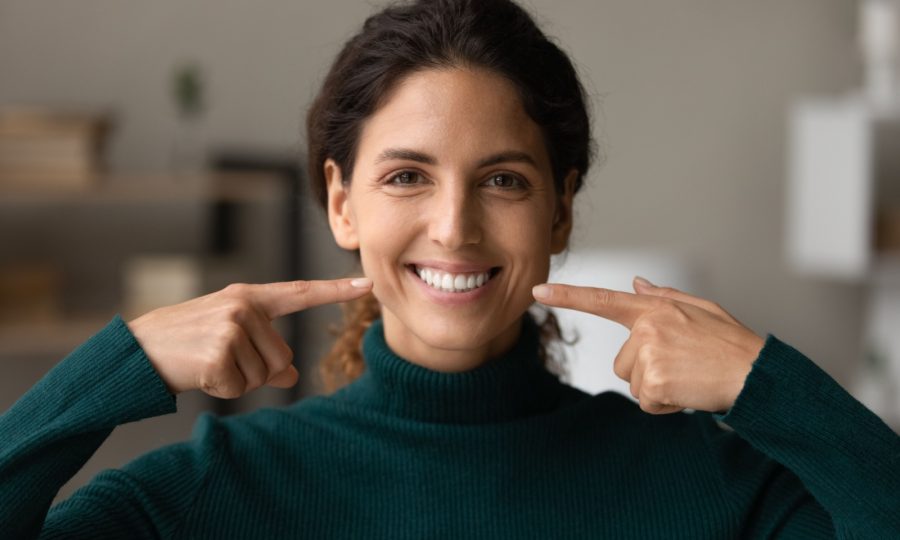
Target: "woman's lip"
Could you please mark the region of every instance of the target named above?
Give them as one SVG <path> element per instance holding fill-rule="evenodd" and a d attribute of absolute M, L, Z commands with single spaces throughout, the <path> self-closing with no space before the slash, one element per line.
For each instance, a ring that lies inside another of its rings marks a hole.
<path fill-rule="evenodd" d="M 488 265 L 480 263 L 454 262 L 426 260 L 420 261 L 412 261 L 406 264 L 414 267 L 423 268 L 427 268 L 439 270 L 452 274 L 488 272 L 497 267 L 494 265 Z"/>

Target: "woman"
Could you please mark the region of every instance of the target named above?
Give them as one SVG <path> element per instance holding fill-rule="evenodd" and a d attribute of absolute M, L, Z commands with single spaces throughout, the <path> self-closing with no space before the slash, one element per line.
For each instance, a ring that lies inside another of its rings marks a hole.
<path fill-rule="evenodd" d="M 341 52 L 308 116 L 310 175 L 338 245 L 358 252 L 366 279 L 236 286 L 125 322 L 118 317 L 55 368 L 0 419 L 4 447 L 0 456 L 0 527 L 13 538 L 248 538 L 734 538 L 900 538 L 900 442 L 893 432 L 804 356 L 772 336 L 761 338 L 711 302 L 637 279 L 632 293 L 546 284 L 550 256 L 565 250 L 572 225 L 572 201 L 590 164 L 589 123 L 581 88 L 568 58 L 543 36 L 526 13 L 507 0 L 427 0 L 387 9 L 372 17 Z M 290 351 L 269 324 L 272 319 L 313 305 L 363 298 L 329 359 L 328 372 L 350 382 L 331 395 L 303 400 L 289 407 L 227 418 L 201 417 L 192 440 L 147 454 L 119 470 L 107 471 L 48 513 L 53 495 L 102 442 L 115 425 L 176 410 L 174 395 L 192 389 L 232 398 L 266 384 L 285 387 L 297 381 Z M 613 364 L 640 405 L 614 393 L 590 396 L 563 384 L 547 368 L 551 318 L 540 327 L 526 311 L 535 302 L 583 310 L 628 326 L 632 333 Z"/>

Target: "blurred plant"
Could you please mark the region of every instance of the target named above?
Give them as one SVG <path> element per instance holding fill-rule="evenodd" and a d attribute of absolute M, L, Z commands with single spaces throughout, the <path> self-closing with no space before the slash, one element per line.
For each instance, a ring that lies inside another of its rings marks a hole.
<path fill-rule="evenodd" d="M 202 118 L 206 108 L 207 91 L 202 69 L 198 62 L 188 61 L 175 66 L 172 73 L 171 89 L 178 120 L 172 137 L 170 157 L 170 166 L 173 171 L 179 173 L 192 173 L 202 171 L 206 166 L 205 145 Z"/>
<path fill-rule="evenodd" d="M 200 66 L 192 61 L 175 67 L 173 78 L 173 95 L 179 116 L 183 119 L 198 118 L 204 110 L 204 82 Z"/>

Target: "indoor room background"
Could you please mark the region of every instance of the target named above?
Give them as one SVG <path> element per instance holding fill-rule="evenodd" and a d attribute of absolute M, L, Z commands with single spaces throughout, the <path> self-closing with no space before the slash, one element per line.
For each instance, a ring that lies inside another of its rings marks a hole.
<path fill-rule="evenodd" d="M 635 274 L 712 299 L 760 334 L 772 333 L 805 353 L 897 430 L 900 425 L 900 346 L 890 334 L 900 323 L 900 265 L 892 254 L 900 248 L 900 171 L 896 83 L 872 77 L 873 62 L 898 63 L 897 42 L 891 41 L 890 0 L 723 0 L 528 0 L 523 3 L 576 62 L 591 100 L 600 157 L 576 205 L 576 222 L 569 253 L 554 265 L 555 278 L 624 290 Z M 0 370 L 0 410 L 5 410 L 59 360 L 118 313 L 128 315 L 216 290 L 229 283 L 334 278 L 356 273 L 353 258 L 336 249 L 321 212 L 304 197 L 304 114 L 338 48 L 381 2 L 354 0 L 175 1 L 82 0 L 75 2 L 0 0 Z M 291 341 L 303 379 L 296 391 L 267 390 L 230 404 L 197 393 L 178 397 L 179 413 L 120 427 L 62 493 L 62 498 L 104 467 L 117 467 L 151 448 L 186 438 L 199 412 L 229 413 L 286 402 L 317 392 L 316 369 L 340 310 L 329 306 L 278 323 Z M 584 337 L 570 352 L 573 382 L 593 391 L 628 389 L 612 375 L 612 359 L 627 334 L 613 323 L 595 319 L 587 336 L 584 318 L 563 313 L 566 329 Z M 71 154 L 54 174 L 24 174 L 9 165 L 23 154 L 6 149 L 22 125 L 65 114 L 81 131 L 57 145 Z M 894 51 L 879 56 L 871 50 L 880 45 Z"/>

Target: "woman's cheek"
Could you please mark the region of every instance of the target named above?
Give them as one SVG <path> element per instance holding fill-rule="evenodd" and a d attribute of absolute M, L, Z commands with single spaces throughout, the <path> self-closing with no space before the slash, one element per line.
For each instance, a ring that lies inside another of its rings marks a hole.
<path fill-rule="evenodd" d="M 399 274 L 403 269 L 400 263 L 400 256 L 402 252 L 398 250 L 396 245 L 390 241 L 390 235 L 381 235 L 369 237 L 364 235 L 360 237 L 360 258 L 364 275 L 373 280 L 373 293 L 378 300 L 383 303 L 388 302 L 397 292 L 402 278 Z"/>

